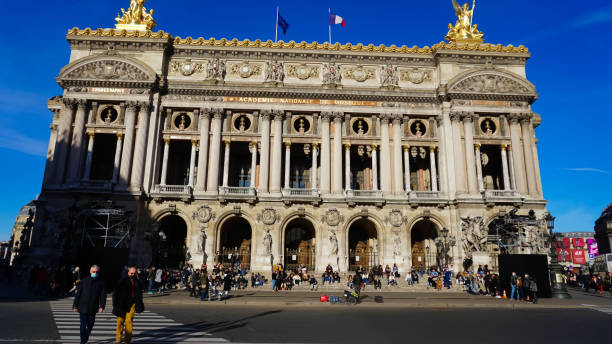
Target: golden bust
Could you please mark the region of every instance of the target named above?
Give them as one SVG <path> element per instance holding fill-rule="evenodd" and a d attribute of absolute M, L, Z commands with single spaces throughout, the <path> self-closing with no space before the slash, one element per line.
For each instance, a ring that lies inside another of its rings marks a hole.
<path fill-rule="evenodd" d="M 483 42 L 483 33 L 477 30 L 477 24 L 472 25 L 473 14 L 476 0 L 473 0 L 472 8 L 470 9 L 468 3 L 464 3 L 462 7 L 454 0 L 452 0 L 454 9 L 458 19 L 454 26 L 452 24 L 448 23 L 449 31 L 445 38 L 450 42 Z"/>
<path fill-rule="evenodd" d="M 121 14 L 119 14 L 115 20 L 117 22 L 116 27 L 117 29 L 140 30 L 152 30 L 156 25 L 155 21 L 153 17 L 154 10 L 152 8 L 149 13 L 144 6 L 146 0 L 131 0 L 129 9 L 127 11 L 121 7 Z"/>

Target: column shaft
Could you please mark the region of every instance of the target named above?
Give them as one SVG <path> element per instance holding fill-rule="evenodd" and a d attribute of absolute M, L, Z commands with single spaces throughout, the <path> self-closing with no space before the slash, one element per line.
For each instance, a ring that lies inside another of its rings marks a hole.
<path fill-rule="evenodd" d="M 117 134 L 117 138 L 116 149 L 114 159 L 114 166 L 112 180 L 113 183 L 117 183 L 119 173 L 123 143 L 123 135 L 124 134 L 121 133 Z"/>
<path fill-rule="evenodd" d="M 391 175 L 390 150 L 389 127 L 389 119 L 388 115 L 381 115 L 380 127 L 381 129 L 381 175 L 380 179 L 381 183 L 381 188 L 383 193 L 387 194 L 391 193 Z"/>
<path fill-rule="evenodd" d="M 504 190 L 510 190 L 510 183 L 508 171 L 508 165 L 506 149 L 507 145 L 503 144 L 501 146 L 501 152 L 502 166 L 503 174 Z"/>
<path fill-rule="evenodd" d="M 351 181 L 350 160 L 350 144 L 346 144 L 345 147 L 345 190 L 350 190 L 351 188 Z"/>
<path fill-rule="evenodd" d="M 289 188 L 291 187 L 290 182 L 290 169 L 291 145 L 288 141 L 286 144 L 285 142 L 285 161 L 284 182 L 284 188 L 288 189 Z"/>
<path fill-rule="evenodd" d="M 134 136 L 135 123 L 136 117 L 136 108 L 135 104 L 128 104 L 125 114 L 125 136 L 123 142 L 124 146 L 122 150 L 123 151 L 122 155 L 119 178 L 120 176 L 119 184 L 124 186 L 129 184 L 130 172 L 131 172 L 133 152 Z"/>
<path fill-rule="evenodd" d="M 192 187 L 194 186 L 195 166 L 196 154 L 197 144 L 197 140 L 193 139 L 194 140 L 191 140 L 192 145 L 191 148 L 190 160 L 189 175 L 189 181 L 188 185 Z"/>
<path fill-rule="evenodd" d="M 138 128 L 136 136 L 136 142 L 134 158 L 134 164 L 132 169 L 132 173 L 130 185 L 134 188 L 139 189 L 143 186 L 144 167 L 148 132 L 149 116 L 149 108 L 148 104 L 144 103 L 140 105 L 140 109 L 138 123 Z"/>
<path fill-rule="evenodd" d="M 334 151 L 333 172 L 333 193 L 338 194 L 342 194 L 342 121 L 343 115 L 340 113 L 335 113 L 334 116 L 334 130 L 333 147 Z"/>
<path fill-rule="evenodd" d="M 274 117 L 274 127 L 273 150 L 273 156 L 271 176 L 270 191 L 276 193 L 280 193 L 281 189 L 282 153 L 282 114 L 276 113 Z"/>
<path fill-rule="evenodd" d="M 322 139 L 321 146 L 321 181 L 320 185 L 322 194 L 326 194 L 330 192 L 331 188 L 331 158 L 330 135 L 330 113 L 323 113 L 321 117 L 322 121 L 321 130 Z"/>
<path fill-rule="evenodd" d="M 270 114 L 266 112 L 262 114 L 261 137 L 261 144 L 260 167 L 259 188 L 262 193 L 268 193 L 269 189 L 269 161 L 270 139 Z"/>
<path fill-rule="evenodd" d="M 404 179 L 405 189 L 407 193 L 411 192 L 410 170 L 409 151 L 410 145 L 405 145 L 407 146 L 404 146 L 403 154 L 404 162 Z"/>
<path fill-rule="evenodd" d="M 207 186 L 206 190 L 213 193 L 218 192 L 218 188 L 220 157 L 221 134 L 222 126 L 222 112 L 220 109 L 216 109 L 212 122 L 212 138 L 211 142 L 208 167 Z"/>
<path fill-rule="evenodd" d="M 95 136 L 93 132 L 88 134 L 89 138 L 87 150 L 87 154 L 86 158 L 84 175 L 83 179 L 85 180 L 89 180 L 90 179 L 91 169 L 92 160 L 93 156 L 94 138 Z"/>
<path fill-rule="evenodd" d="M 209 142 L 209 135 L 210 119 L 208 111 L 203 109 L 200 115 L 200 137 L 199 144 L 200 146 L 199 150 L 197 174 L 195 190 L 198 191 L 204 191 L 205 187 L 206 180 L 207 174 L 208 152 Z"/>
<path fill-rule="evenodd" d="M 473 128 L 473 114 L 467 114 L 464 117 L 465 150 L 466 162 L 467 169 L 466 167 L 469 194 L 470 193 L 478 193 L 476 178 L 476 168 L 474 159 Z"/>
<path fill-rule="evenodd" d="M 72 126 L 72 122 L 75 112 L 75 101 L 68 99 L 64 99 L 64 107 L 60 116 L 60 120 L 56 142 L 55 155 L 55 166 L 54 177 L 53 179 L 56 184 L 61 184 L 63 183 L 66 170 L 66 161 L 70 146 L 70 135 Z"/>
<path fill-rule="evenodd" d="M 311 178 L 311 189 L 317 189 L 317 166 L 318 150 L 318 146 L 315 142 L 312 146 L 312 157 Z"/>
<path fill-rule="evenodd" d="M 250 143 L 251 157 L 251 162 L 250 181 L 249 186 L 251 187 L 255 187 L 256 179 L 256 172 L 257 152 L 257 141 L 256 143 L 255 141 Z"/>
<path fill-rule="evenodd" d="M 78 103 L 70 148 L 69 163 L 69 167 L 67 181 L 72 182 L 79 180 L 79 176 L 82 164 L 83 148 L 83 138 L 85 133 L 86 115 L 86 102 L 81 100 Z"/>
<path fill-rule="evenodd" d="M 394 189 L 394 193 L 398 195 L 404 193 L 403 183 L 402 166 L 401 129 L 401 115 L 394 115 L 393 124 L 393 158 L 394 156 L 393 163 Z"/>
<path fill-rule="evenodd" d="M 230 141 L 225 141 L 224 158 L 222 184 L 225 187 L 229 186 L 228 185 L 229 172 L 230 156 Z"/>
<path fill-rule="evenodd" d="M 460 113 L 452 113 L 450 116 L 451 122 L 453 145 L 453 150 L 454 154 L 453 158 L 455 166 L 455 175 L 456 189 L 457 193 L 461 193 L 467 191 L 466 187 L 465 172 L 465 166 L 462 149 L 459 123 L 460 117 Z"/>
<path fill-rule="evenodd" d="M 507 150 L 507 154 L 509 165 L 509 170 L 511 187 L 512 191 L 517 189 L 516 181 L 515 168 L 513 159 L 513 155 L 512 151 L 511 146 L 508 146 Z"/>
<path fill-rule="evenodd" d="M 480 192 L 484 191 L 484 185 L 482 171 L 482 164 L 480 148 L 482 146 L 479 144 L 475 144 L 474 147 L 475 151 L 476 167 L 478 183 L 479 190 Z"/>
<path fill-rule="evenodd" d="M 372 163 L 372 190 L 378 190 L 378 167 L 377 154 L 377 150 L 378 146 L 376 145 L 372 145 L 372 151 L 371 155 Z"/>
<path fill-rule="evenodd" d="M 523 146 L 528 186 L 529 194 L 532 195 L 538 195 L 538 190 L 536 178 L 535 173 L 535 166 L 533 157 L 532 138 L 532 134 L 530 129 L 531 123 L 530 119 L 528 114 L 521 119 L 521 128 L 523 140 Z"/>
<path fill-rule="evenodd" d="M 525 195 L 528 193 L 527 182 L 525 176 L 525 166 L 523 158 L 522 148 L 520 134 L 521 136 L 520 130 L 521 131 L 520 127 L 518 123 L 520 116 L 515 114 L 509 116 L 511 136 L 513 160 L 515 168 L 514 173 L 515 171 L 516 181 L 517 187 L 521 194 Z"/>
<path fill-rule="evenodd" d="M 435 147 L 431 146 L 430 149 L 430 162 L 431 182 L 431 191 L 433 191 L 437 192 L 438 190 L 437 175 L 436 162 L 436 158 Z"/>
<path fill-rule="evenodd" d="M 166 185 L 167 179 L 168 158 L 169 154 L 169 144 L 170 140 L 168 139 L 164 139 L 164 147 L 162 163 L 161 181 L 160 182 L 161 185 Z"/>

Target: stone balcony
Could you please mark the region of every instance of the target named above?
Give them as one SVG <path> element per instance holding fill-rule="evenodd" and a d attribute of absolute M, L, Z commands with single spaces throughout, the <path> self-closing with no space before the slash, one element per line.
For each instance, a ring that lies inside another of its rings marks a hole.
<path fill-rule="evenodd" d="M 346 200 L 350 205 L 354 205 L 358 203 L 364 203 L 375 204 L 381 207 L 384 203 L 384 196 L 382 190 L 346 190 L 345 193 Z"/>
<path fill-rule="evenodd" d="M 222 202 L 230 200 L 239 201 L 246 201 L 250 203 L 255 202 L 257 196 L 255 187 L 244 187 L 224 186 L 220 186 L 219 189 L 218 199 Z"/>
<path fill-rule="evenodd" d="M 111 192 L 114 184 L 110 181 L 104 180 L 81 180 L 76 182 L 75 182 L 70 185 L 70 189 L 73 189 L 78 191 L 91 192 Z"/>
<path fill-rule="evenodd" d="M 321 198 L 319 189 L 312 189 L 290 188 L 283 188 L 282 193 L 283 201 L 287 204 L 294 202 L 317 203 L 321 202 Z"/>
<path fill-rule="evenodd" d="M 522 202 L 523 200 L 522 196 L 521 196 L 519 191 L 513 190 L 485 190 L 483 193 L 483 198 L 486 203 L 513 203 Z"/>
<path fill-rule="evenodd" d="M 192 187 L 188 185 L 162 185 L 158 184 L 154 186 L 151 196 L 155 198 L 171 198 L 190 199 L 192 196 Z"/>
<path fill-rule="evenodd" d="M 419 205 L 417 204 L 429 204 L 436 205 L 442 207 L 447 203 L 446 196 L 443 192 L 437 191 L 411 191 L 407 193 L 410 204 L 414 207 Z"/>

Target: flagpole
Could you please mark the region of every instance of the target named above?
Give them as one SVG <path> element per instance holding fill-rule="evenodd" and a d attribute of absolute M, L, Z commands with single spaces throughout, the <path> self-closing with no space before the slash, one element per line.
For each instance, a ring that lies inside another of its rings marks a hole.
<path fill-rule="evenodd" d="M 330 23 L 331 17 L 331 10 L 332 9 L 328 8 L 329 12 L 328 22 L 329 30 L 329 44 L 332 44 L 331 37 L 331 21 Z"/>
<path fill-rule="evenodd" d="M 278 28 L 278 22 L 279 10 L 279 6 L 277 6 L 276 20 L 275 33 L 275 42 L 277 42 Z"/>

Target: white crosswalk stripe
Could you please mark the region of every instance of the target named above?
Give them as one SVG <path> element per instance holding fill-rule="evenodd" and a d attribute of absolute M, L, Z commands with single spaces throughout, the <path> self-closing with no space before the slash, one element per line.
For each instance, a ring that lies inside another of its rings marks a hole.
<path fill-rule="evenodd" d="M 133 337 L 132 342 L 139 343 L 228 343 L 226 339 L 213 337 L 211 333 L 195 329 L 150 311 L 134 315 L 133 328 Z M 49 302 L 52 312 L 62 343 L 80 343 L 80 325 L 79 314 L 72 311 L 72 298 Z M 97 315 L 92 333 L 89 339 L 89 343 L 113 343 L 115 339 L 116 317 L 111 314 L 111 307 L 107 307 L 104 312 Z M 112 302 L 109 298 L 107 305 Z"/>
<path fill-rule="evenodd" d="M 612 308 L 596 308 L 596 310 L 612 315 Z"/>

